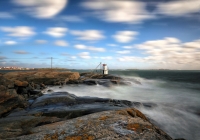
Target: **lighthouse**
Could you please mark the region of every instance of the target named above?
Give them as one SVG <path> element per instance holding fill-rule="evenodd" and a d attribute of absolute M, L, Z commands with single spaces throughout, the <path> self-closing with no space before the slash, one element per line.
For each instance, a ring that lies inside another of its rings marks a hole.
<path fill-rule="evenodd" d="M 107 75 L 108 73 L 108 71 L 107 64 L 103 64 L 103 75 Z"/>

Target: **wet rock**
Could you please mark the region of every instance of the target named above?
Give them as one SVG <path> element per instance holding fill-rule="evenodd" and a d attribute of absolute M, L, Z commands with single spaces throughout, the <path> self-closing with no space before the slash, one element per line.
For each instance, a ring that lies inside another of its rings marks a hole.
<path fill-rule="evenodd" d="M 142 103 L 138 102 L 133 102 L 133 104 L 135 107 L 139 107 L 143 106 Z"/>
<path fill-rule="evenodd" d="M 97 112 L 109 110 L 113 110 L 126 108 L 133 107 L 137 107 L 134 102 L 132 102 L 125 100 L 115 100 L 107 98 L 89 97 L 78 97 L 74 95 L 67 92 L 54 92 L 56 93 L 46 94 L 36 99 L 32 104 L 27 114 L 32 115 L 39 114 L 42 116 L 52 116 L 61 118 L 65 118 L 69 119 Z"/>
<path fill-rule="evenodd" d="M 56 93 L 48 94 L 47 94 L 41 97 L 36 99 L 35 101 L 31 106 L 31 108 L 40 107 L 48 106 L 50 105 L 54 105 L 58 104 L 59 105 L 64 104 L 68 105 L 74 103 L 75 101 L 76 96 L 72 94 L 70 94 L 66 92 L 54 92 Z"/>
<path fill-rule="evenodd" d="M 64 83 L 67 84 L 79 84 L 83 82 L 79 80 L 78 80 L 68 80 Z"/>
<path fill-rule="evenodd" d="M 34 83 L 30 83 L 32 84 L 28 84 L 27 89 L 28 90 L 34 90 L 35 88 L 34 87 Z"/>
<path fill-rule="evenodd" d="M 110 80 L 113 84 L 117 84 L 118 85 L 119 84 L 119 80 Z"/>
<path fill-rule="evenodd" d="M 2 75 L 0 78 L 0 85 L 2 85 L 11 89 L 15 88 L 14 87 L 14 81 L 7 79 L 5 79 Z"/>
<path fill-rule="evenodd" d="M 117 84 L 124 85 L 131 85 L 133 84 L 129 81 L 121 81 Z"/>
<path fill-rule="evenodd" d="M 85 81 L 84 79 L 83 84 L 90 85 L 100 85 L 108 87 L 112 87 L 113 85 L 113 84 L 110 79 L 88 79 L 86 80 Z"/>
<path fill-rule="evenodd" d="M 53 90 L 52 89 L 48 89 L 47 92 L 53 92 Z"/>
<path fill-rule="evenodd" d="M 19 94 L 24 94 L 22 95 L 27 94 L 28 94 L 28 90 L 26 88 L 22 87 L 18 87 L 17 90 L 18 95 Z"/>
<path fill-rule="evenodd" d="M 112 84 L 109 80 L 109 82 L 101 83 L 100 85 L 107 87 L 112 87 L 113 86 L 113 82 Z"/>
<path fill-rule="evenodd" d="M 52 118 L 47 117 L 43 117 L 25 116 L 16 116 L 18 117 L 12 116 L 12 117 L 2 118 L 0 120 L 0 139 L 12 138 L 15 139 L 15 137 L 23 135 L 28 135 L 32 134 L 31 129 L 35 127 L 40 126 L 51 123 L 53 123 L 61 120 L 55 117 L 50 117 Z M 33 139 L 35 139 L 34 137 Z"/>
<path fill-rule="evenodd" d="M 68 119 L 78 117 L 89 114 L 93 113 L 107 110 L 111 110 L 123 108 L 132 107 L 132 106 L 131 102 L 124 100 L 112 100 L 107 98 L 87 97 L 78 97 L 72 94 L 70 94 L 66 92 L 55 92 L 57 93 L 46 94 L 36 99 L 32 104 L 27 114 L 32 115 L 39 114 L 42 116 L 53 116 L 61 118 L 66 118 Z"/>
<path fill-rule="evenodd" d="M 14 89 L 15 88 L 14 83 L 9 83 L 7 86 L 8 89 Z"/>
<path fill-rule="evenodd" d="M 37 90 L 30 90 L 30 94 L 33 95 L 41 95 L 42 93 L 42 91 L 40 90 L 35 89 Z"/>
<path fill-rule="evenodd" d="M 19 87 L 25 87 L 29 84 L 28 83 L 27 81 L 23 81 L 15 80 L 14 84 Z"/>
<path fill-rule="evenodd" d="M 1 94 L 0 99 L 0 103 L 5 101 L 11 97 L 12 96 L 7 93 L 7 88 L 5 86 L 1 85 L 0 86 L 0 96 Z"/>
<path fill-rule="evenodd" d="M 34 86 L 36 90 L 40 90 L 41 88 L 39 84 L 35 84 Z"/>
<path fill-rule="evenodd" d="M 200 116 L 200 110 L 199 112 L 195 112 L 196 115 Z"/>
<path fill-rule="evenodd" d="M 133 106 L 133 102 L 125 100 L 120 100 L 120 102 L 128 106 Z"/>
<path fill-rule="evenodd" d="M 80 75 L 82 80 L 83 78 L 84 80 L 87 79 L 107 79 L 118 80 L 122 80 L 122 78 L 118 76 L 107 74 L 109 75 L 105 75 L 98 73 L 91 72 L 87 72 L 85 73 L 81 73 Z"/>
<path fill-rule="evenodd" d="M 94 79 L 86 79 L 88 80 L 84 80 L 83 83 L 89 85 L 97 85 L 98 84 L 96 80 Z"/>
<path fill-rule="evenodd" d="M 28 104 L 24 97 L 20 95 L 18 95 L 16 91 L 14 90 L 16 89 L 8 89 L 4 86 L 0 85 L 0 117 L 3 117 L 8 115 L 10 111 L 19 107 L 25 108 Z"/>
<path fill-rule="evenodd" d="M 111 83 L 111 80 L 109 79 L 93 79 L 97 81 L 96 82 L 100 85 L 106 85 L 107 83 Z"/>
<path fill-rule="evenodd" d="M 85 79 L 87 80 L 83 80 L 83 84 L 90 85 L 98 85 L 96 84 L 102 85 L 108 87 L 112 87 L 114 85 L 131 85 L 132 83 L 128 81 L 120 80 L 106 79 Z"/>
<path fill-rule="evenodd" d="M 13 110 L 12 110 L 7 117 L 13 117 L 22 116 L 26 116 L 28 111 L 27 111 L 23 108 L 17 108 Z"/>
<path fill-rule="evenodd" d="M 149 109 L 152 108 L 157 107 L 157 104 L 153 103 L 142 103 L 144 105 L 142 106 Z"/>
<path fill-rule="evenodd" d="M 45 84 L 41 83 L 40 86 L 41 89 L 45 89 L 46 88 Z"/>
<path fill-rule="evenodd" d="M 28 133 L 26 135 L 10 138 L 13 139 L 25 140 L 32 139 L 46 139 L 44 140 L 51 139 L 88 139 L 92 140 L 95 139 L 114 139 L 118 140 L 125 139 L 144 139 L 159 140 L 157 139 L 164 140 L 172 140 L 172 138 L 164 132 L 142 117 L 141 117 L 136 114 L 143 114 L 137 110 L 133 108 L 131 109 L 120 110 L 114 111 L 106 111 L 92 114 L 85 116 L 80 117 L 73 119 L 63 121 L 45 125 L 30 128 Z M 136 115 L 131 115 L 129 112 Z"/>

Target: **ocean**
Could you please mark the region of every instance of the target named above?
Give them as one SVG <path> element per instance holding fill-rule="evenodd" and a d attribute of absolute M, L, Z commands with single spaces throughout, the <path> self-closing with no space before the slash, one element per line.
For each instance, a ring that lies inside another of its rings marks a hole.
<path fill-rule="evenodd" d="M 154 105 L 150 108 L 146 107 L 139 107 L 138 109 L 144 113 L 153 123 L 162 129 L 167 133 L 173 138 L 184 138 L 188 140 L 200 140 L 200 71 L 159 70 L 110 70 L 109 73 L 115 75 L 123 77 L 126 80 L 132 83 L 130 86 L 120 86 L 106 87 L 99 85 L 92 86 L 84 85 L 66 85 L 62 88 L 56 87 L 49 87 L 55 91 L 66 91 L 70 93 L 74 94 L 78 96 L 89 96 L 105 98 L 129 100 L 131 101 L 145 103 Z M 88 70 L 70 70 L 73 71 L 84 72 L 88 72 Z M 140 84 L 135 83 L 135 80 L 140 81 Z"/>

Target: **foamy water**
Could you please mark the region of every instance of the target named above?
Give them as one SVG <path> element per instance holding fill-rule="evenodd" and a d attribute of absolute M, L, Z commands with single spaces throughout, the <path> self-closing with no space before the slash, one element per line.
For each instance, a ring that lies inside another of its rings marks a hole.
<path fill-rule="evenodd" d="M 86 96 L 106 98 L 119 99 L 141 102 L 146 103 L 155 103 L 159 106 L 149 109 L 145 108 L 139 108 L 142 112 L 152 119 L 152 123 L 153 122 L 166 132 L 173 138 L 184 138 L 190 140 L 200 140 L 200 118 L 197 114 L 197 112 L 200 113 L 200 90 L 198 90 L 198 85 L 185 83 L 171 82 L 156 80 L 149 80 L 138 77 L 123 77 L 133 84 L 129 86 L 120 86 L 106 87 L 99 85 L 94 86 L 82 85 L 66 85 L 62 88 L 56 87 L 49 87 L 55 91 L 66 91 L 73 94 L 77 96 Z M 140 85 L 135 83 L 135 78 L 143 84 Z"/>

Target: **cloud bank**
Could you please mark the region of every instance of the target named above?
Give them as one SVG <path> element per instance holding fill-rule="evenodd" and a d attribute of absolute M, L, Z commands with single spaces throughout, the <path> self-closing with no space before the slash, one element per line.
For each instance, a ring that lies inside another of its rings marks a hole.
<path fill-rule="evenodd" d="M 66 0 L 13 0 L 13 3 L 21 7 L 24 12 L 33 17 L 38 18 L 51 18 L 56 15 L 64 9 L 68 1 Z"/>
<path fill-rule="evenodd" d="M 146 4 L 142 2 L 138 1 L 131 1 L 123 0 L 125 1 L 111 0 L 89 0 L 87 1 L 82 3 L 82 6 L 85 8 L 94 12 L 95 16 L 104 21 L 111 22 L 127 23 L 132 24 L 139 23 L 145 20 L 154 18 L 154 15 L 150 14 L 146 9 Z"/>
<path fill-rule="evenodd" d="M 102 38 L 106 38 L 105 37 L 102 32 L 103 31 L 95 30 L 85 30 L 83 31 L 79 30 L 72 30 L 71 33 L 72 35 L 77 36 L 77 39 L 80 40 L 94 41 L 104 39 Z"/>

